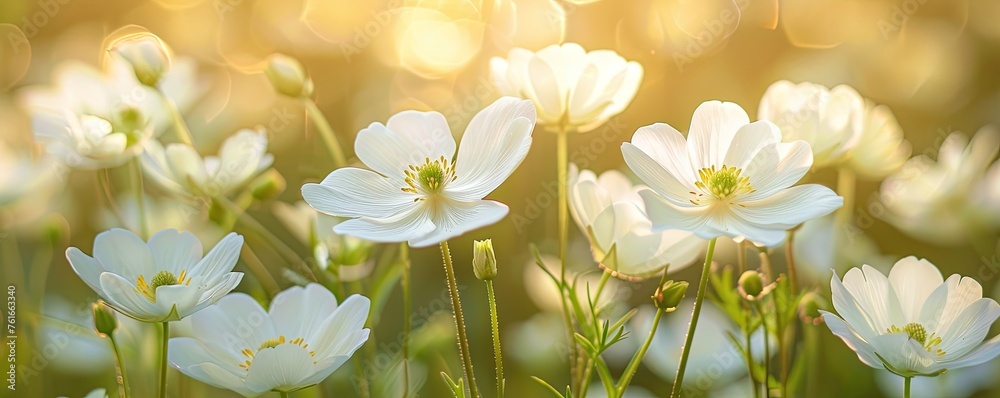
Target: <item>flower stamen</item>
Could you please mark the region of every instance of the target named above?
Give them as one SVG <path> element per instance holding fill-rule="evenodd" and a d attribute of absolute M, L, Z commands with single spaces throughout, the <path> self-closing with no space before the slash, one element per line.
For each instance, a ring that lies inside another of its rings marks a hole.
<path fill-rule="evenodd" d="M 182 284 L 183 285 L 190 285 L 191 279 L 186 276 L 186 270 L 182 270 L 179 276 L 175 276 L 172 272 L 164 270 L 155 274 L 148 284 L 143 275 L 138 275 L 136 283 L 136 291 L 146 297 L 152 303 L 156 303 L 156 289 L 161 286 L 166 286 Z"/>
<path fill-rule="evenodd" d="M 689 192 L 696 197 L 689 201 L 693 204 L 700 205 L 705 194 L 710 194 L 715 198 L 721 200 L 733 197 L 737 195 L 747 194 L 755 192 L 750 184 L 748 176 L 743 176 L 741 169 L 724 165 L 718 169 L 714 166 L 708 168 L 704 168 L 698 171 L 699 179 L 695 184 L 703 193 Z"/>
<path fill-rule="evenodd" d="M 444 189 L 446 184 L 456 179 L 455 170 L 455 163 L 446 158 L 442 155 L 440 158 L 432 161 L 430 158 L 425 158 L 425 162 L 419 166 L 410 165 L 405 172 L 405 181 L 408 186 L 401 188 L 402 191 L 415 194 L 432 194 L 437 193 Z M 424 198 L 417 198 L 415 201 L 420 200 Z"/>
<path fill-rule="evenodd" d="M 238 366 L 248 370 L 257 354 L 266 349 L 274 348 L 286 343 L 296 345 L 306 350 L 308 350 L 308 343 L 305 343 L 304 337 L 298 337 L 294 339 L 287 341 L 285 335 L 280 335 L 276 338 L 271 338 L 266 340 L 260 344 L 256 351 L 252 350 L 248 348 L 244 348 L 241 352 L 247 359 Z M 315 357 L 315 351 L 308 351 L 309 356 Z M 312 362 L 316 364 L 317 360 Z"/>
<path fill-rule="evenodd" d="M 925 328 L 920 323 L 910 323 L 901 328 L 894 325 L 887 329 L 887 333 L 906 333 L 910 339 L 914 340 L 921 344 L 928 352 L 932 352 L 939 356 L 943 356 L 946 352 L 937 347 L 942 343 L 942 339 L 934 333 L 932 333 L 928 336 Z"/>

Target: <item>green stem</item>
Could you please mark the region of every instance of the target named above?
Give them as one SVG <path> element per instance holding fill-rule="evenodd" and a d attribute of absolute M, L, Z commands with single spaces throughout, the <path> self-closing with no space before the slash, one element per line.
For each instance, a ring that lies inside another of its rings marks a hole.
<path fill-rule="evenodd" d="M 330 125 L 321 111 L 313 100 L 309 98 L 304 98 L 303 102 L 308 114 L 315 125 L 329 152 L 334 162 L 335 168 L 340 168 L 346 166 L 347 162 L 343 151 Z"/>
<path fill-rule="evenodd" d="M 618 383 L 617 390 L 615 397 L 619 398 L 623 396 L 630 382 L 649 347 L 657 331 L 661 317 L 666 311 L 657 307 L 651 328 L 644 343 L 632 358 L 626 368 L 621 378 Z M 657 293 L 659 293 L 662 286 L 666 283 L 667 273 L 669 269 L 669 264 L 665 269 L 657 286 Z"/>
<path fill-rule="evenodd" d="M 440 245 L 449 291 L 452 303 L 454 319 L 456 326 L 460 356 L 463 363 L 463 371 L 469 387 L 472 398 L 479 398 L 478 388 L 476 384 L 464 320 L 456 279 L 454 271 L 449 247 L 447 241 L 440 242 Z"/>
<path fill-rule="evenodd" d="M 597 304 L 607 282 L 611 276 L 610 272 L 605 271 L 602 275 L 597 288 L 594 295 L 591 299 Z M 596 317 L 598 314 L 592 314 Z"/>
<path fill-rule="evenodd" d="M 576 342 L 573 336 L 574 328 L 569 305 L 567 301 L 565 288 L 566 278 L 566 261 L 568 242 L 568 196 L 567 192 L 568 160 L 568 134 L 565 127 L 561 127 L 557 133 L 557 172 L 558 202 L 557 206 L 558 216 L 559 252 L 560 264 L 560 282 L 564 284 L 561 288 L 561 304 L 565 326 L 571 371 L 570 378 L 571 386 L 579 379 L 577 370 L 579 362 Z"/>
<path fill-rule="evenodd" d="M 193 137 L 181 115 L 175 103 L 164 93 L 161 90 L 157 89 L 161 99 L 171 116 L 173 121 L 175 132 L 179 141 L 194 148 Z"/>
<path fill-rule="evenodd" d="M 763 383 L 763 389 L 765 398 L 769 398 L 770 396 L 769 378 L 770 362 L 770 358 L 769 335 L 767 325 L 766 314 L 759 301 L 755 301 L 755 307 L 762 317 L 761 325 L 763 333 L 764 357 L 763 362 L 764 368 Z"/>
<path fill-rule="evenodd" d="M 287 392 L 279 391 L 279 396 L 282 398 L 288 398 L 289 396 L 289 394 Z"/>
<path fill-rule="evenodd" d="M 411 327 L 411 311 L 410 272 L 409 247 L 407 242 L 400 242 L 400 257 L 403 264 L 402 284 L 403 296 L 403 312 L 404 316 L 403 323 L 403 332 L 402 350 L 404 373 L 403 398 L 409 398 L 409 389 L 410 371 L 408 362 L 409 354 L 409 335 Z"/>
<path fill-rule="evenodd" d="M 904 377 L 904 398 L 910 398 L 911 382 L 912 377 Z"/>
<path fill-rule="evenodd" d="M 746 304 L 746 300 L 741 300 L 744 302 L 745 326 L 744 332 L 746 348 L 746 360 L 749 377 L 754 393 L 754 397 L 760 397 L 760 390 L 754 376 L 754 371 L 752 351 L 752 339 L 751 341 L 752 332 L 749 328 L 752 312 L 751 314 L 752 309 Z"/>
<path fill-rule="evenodd" d="M 108 336 L 114 352 L 117 365 L 118 376 L 116 381 L 118 386 L 120 396 L 124 398 L 128 398 L 129 394 L 129 385 L 126 370 L 124 355 L 113 335 Z"/>
<path fill-rule="evenodd" d="M 785 246 L 785 252 L 791 293 L 794 297 L 798 292 L 797 274 L 793 252 L 794 237 L 796 229 L 787 230 L 787 238 Z"/>
<path fill-rule="evenodd" d="M 166 398 L 167 370 L 167 354 L 169 338 L 169 322 L 162 322 L 162 341 L 160 353 L 159 386 L 159 398 Z"/>
<path fill-rule="evenodd" d="M 600 356 L 593 360 L 595 361 L 598 374 L 599 375 L 606 394 L 609 397 L 615 396 L 616 391 L 613 378 L 606 364 Z M 585 397 L 582 394 L 581 397 Z"/>
<path fill-rule="evenodd" d="M 717 238 L 713 238 L 709 244 L 696 298 L 691 318 L 685 339 L 685 343 L 683 347 L 679 365 L 677 371 L 670 396 L 679 398 L 687 363 L 691 348 L 691 346 L 698 322 L 702 304 L 706 294 L 709 276 Z"/>
<path fill-rule="evenodd" d="M 586 397 L 593 371 L 595 366 L 593 359 L 587 359 L 583 374 L 580 381 L 579 392 L 580 390 L 579 397 Z"/>
<path fill-rule="evenodd" d="M 844 198 L 843 206 L 836 212 L 836 226 L 842 226 L 850 223 L 850 217 L 853 211 L 855 197 L 856 181 L 856 174 L 847 167 L 839 169 L 838 173 L 837 188 L 837 193 Z"/>
<path fill-rule="evenodd" d="M 140 167 L 138 159 L 132 159 L 130 167 L 133 179 L 138 212 L 139 230 L 139 234 L 144 240 L 149 238 L 149 229 L 146 216 L 145 207 L 145 199 L 143 193 L 143 181 Z"/>
<path fill-rule="evenodd" d="M 497 380 L 497 398 L 504 398 L 504 390 L 505 380 L 503 370 L 502 352 L 499 332 L 498 313 L 496 303 L 494 288 L 492 280 L 486 280 L 487 290 L 490 307 L 491 320 L 493 341 Z"/>

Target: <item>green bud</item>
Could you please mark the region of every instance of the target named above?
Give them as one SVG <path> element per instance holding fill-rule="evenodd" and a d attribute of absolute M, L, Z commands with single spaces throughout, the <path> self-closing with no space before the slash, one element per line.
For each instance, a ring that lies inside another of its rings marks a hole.
<path fill-rule="evenodd" d="M 108 337 L 112 336 L 118 325 L 116 316 L 113 310 L 102 301 L 92 304 L 92 309 L 95 327 L 96 332 L 103 337 Z"/>
<path fill-rule="evenodd" d="M 759 299 L 764 291 L 764 284 L 763 277 L 756 271 L 752 270 L 748 270 L 741 275 L 738 281 L 738 287 L 739 291 L 743 297 L 749 300 L 754 300 Z"/>
<path fill-rule="evenodd" d="M 497 274 L 497 266 L 493 246 L 490 238 L 482 241 L 478 240 L 474 242 L 474 252 L 473 263 L 475 276 L 481 280 L 492 280 Z"/>
<path fill-rule="evenodd" d="M 267 66 L 264 72 L 276 92 L 283 95 L 295 98 L 302 98 L 310 96 L 313 90 L 313 84 L 299 61 L 293 58 L 283 54 L 275 53 L 268 57 Z"/>
<path fill-rule="evenodd" d="M 802 298 L 799 304 L 799 316 L 804 322 L 819 325 L 823 320 L 822 315 L 819 310 L 827 308 L 827 302 L 818 294 L 814 292 L 807 292 Z"/>
<path fill-rule="evenodd" d="M 111 44 L 109 51 L 119 56 L 131 65 L 139 82 L 150 87 L 155 87 L 162 77 L 169 69 L 171 64 L 170 53 L 165 44 L 156 36 L 148 32 L 143 32 L 126 35 L 116 40 Z"/>
<path fill-rule="evenodd" d="M 259 201 L 266 201 L 274 198 L 281 194 L 286 189 L 286 181 L 280 173 L 275 169 L 271 168 L 255 179 L 251 184 L 250 190 L 253 198 Z"/>
<path fill-rule="evenodd" d="M 655 304 L 658 308 L 667 312 L 671 312 L 675 310 L 685 296 L 689 283 L 684 281 L 677 281 L 669 280 L 657 289 L 652 298 Z"/>

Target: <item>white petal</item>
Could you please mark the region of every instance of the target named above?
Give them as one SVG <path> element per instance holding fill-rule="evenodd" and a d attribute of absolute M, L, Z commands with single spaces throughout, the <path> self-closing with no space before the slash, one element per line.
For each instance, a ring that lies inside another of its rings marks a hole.
<path fill-rule="evenodd" d="M 636 176 L 665 200 L 678 207 L 692 207 L 690 201 L 692 197 L 691 192 L 696 191 L 689 180 L 681 180 L 642 150 L 630 143 L 622 143 L 622 153 L 626 163 Z"/>
<path fill-rule="evenodd" d="M 768 197 L 750 201 L 742 201 L 739 206 L 731 206 L 732 210 L 743 219 L 752 224 L 775 230 L 787 230 L 805 221 L 821 217 L 834 211 L 843 205 L 843 198 L 837 195 L 827 187 L 816 184 L 806 184 L 792 187 L 775 193 Z"/>
<path fill-rule="evenodd" d="M 906 333 L 895 333 L 876 336 L 869 342 L 875 351 L 892 367 L 900 371 L 927 374 L 934 373 L 941 368 L 935 361 L 935 354 L 930 353 L 915 340 L 909 338 Z"/>
<path fill-rule="evenodd" d="M 125 150 L 127 145 L 127 138 L 125 134 L 118 133 L 105 136 L 94 148 L 90 155 L 97 158 L 107 158 L 122 154 Z"/>
<path fill-rule="evenodd" d="M 190 315 L 192 309 L 197 305 L 201 295 L 201 290 L 199 286 L 193 286 L 178 284 L 176 285 L 158 286 L 155 291 L 156 302 L 155 304 L 159 309 L 159 313 L 168 314 L 175 308 L 179 319 Z"/>
<path fill-rule="evenodd" d="M 202 363 L 185 367 L 178 367 L 178 370 L 186 375 L 213 386 L 234 391 L 246 397 L 255 397 L 260 395 L 264 392 L 251 391 L 239 377 L 225 370 L 215 363 Z"/>
<path fill-rule="evenodd" d="M 707 101 L 699 105 L 694 112 L 688 134 L 688 149 L 691 160 L 696 169 L 715 167 L 721 167 L 725 156 L 736 133 L 743 126 L 750 123 L 748 115 L 739 105 L 729 102 Z"/>
<path fill-rule="evenodd" d="M 426 235 L 408 239 L 411 247 L 423 247 L 433 245 L 476 229 L 495 223 L 503 218 L 510 211 L 506 205 L 493 201 L 483 200 L 472 202 L 443 202 L 438 204 L 438 208 L 434 212 L 433 224 L 435 228 Z"/>
<path fill-rule="evenodd" d="M 162 312 L 154 305 L 136 291 L 136 287 L 118 275 L 108 272 L 104 272 L 101 276 L 100 280 L 101 284 L 101 289 L 105 294 L 104 298 L 114 307 L 120 311 L 133 318 L 146 322 L 156 322 L 161 321 L 170 314 L 167 312 Z"/>
<path fill-rule="evenodd" d="M 497 188 L 513 172 L 526 156 L 532 141 L 531 135 L 535 121 L 535 110 L 531 102 L 510 97 L 502 97 L 478 113 L 470 122 L 463 136 L 456 161 L 456 180 L 446 186 L 446 191 L 456 200 L 469 201 L 481 199 Z"/>
<path fill-rule="evenodd" d="M 200 294 L 198 304 L 181 315 L 186 316 L 197 312 L 215 303 L 231 292 L 242 280 L 244 274 L 239 272 L 232 272 L 219 278 L 215 284 L 210 286 Z"/>
<path fill-rule="evenodd" d="M 761 160 L 762 157 L 757 156 L 761 149 L 780 142 L 781 138 L 781 134 L 777 127 L 773 123 L 766 121 L 758 121 L 740 127 L 726 153 L 724 159 L 723 164 L 746 171 L 752 160 Z"/>
<path fill-rule="evenodd" d="M 334 226 L 334 233 L 351 236 L 375 242 L 402 242 L 421 237 L 434 230 L 434 224 L 421 204 L 415 204 L 403 212 L 387 218 L 373 218 L 365 217 L 347 220 Z"/>
<path fill-rule="evenodd" d="M 141 274 L 151 277 L 156 274 L 156 267 L 149 249 L 143 240 L 128 230 L 117 228 L 97 234 L 94 245 L 94 256 L 108 272 L 119 274 L 126 279 L 134 281 Z"/>
<path fill-rule="evenodd" d="M 263 341 L 277 336 L 274 326 L 264 309 L 249 295 L 242 293 L 232 293 L 220 299 L 215 305 L 209 306 L 191 316 L 191 324 L 195 336 L 206 345 L 218 348 L 227 352 L 235 359 L 237 364 L 246 358 L 240 352 L 244 349 L 256 350 Z"/>
<path fill-rule="evenodd" d="M 268 314 L 274 323 L 279 334 L 292 338 L 299 337 L 309 337 L 321 322 L 337 309 L 337 301 L 333 294 L 321 285 L 315 283 L 311 283 L 305 287 L 293 287 L 282 292 L 273 298 Z"/>
<path fill-rule="evenodd" d="M 915 322 L 920 318 L 922 310 L 928 297 L 943 283 L 943 278 L 939 270 L 935 266 L 925 259 L 918 260 L 915 256 L 909 256 L 898 261 L 892 268 L 888 277 L 891 285 L 900 301 L 906 323 Z"/>
<path fill-rule="evenodd" d="M 789 143 L 782 143 L 766 146 L 760 150 L 745 170 L 745 175 L 749 177 L 750 184 L 757 191 L 748 195 L 744 200 L 752 200 L 767 197 L 778 191 L 789 187 L 799 181 L 812 166 L 812 153 L 808 144 L 803 141 L 797 141 Z"/>
<path fill-rule="evenodd" d="M 229 233 L 212 248 L 191 270 L 191 274 L 204 276 L 206 279 L 211 280 L 225 273 L 231 272 L 235 266 L 239 258 L 244 241 L 243 236 L 233 233 Z"/>
<path fill-rule="evenodd" d="M 85 254 L 79 249 L 75 247 L 69 247 L 66 252 L 66 256 L 72 268 L 87 285 L 96 292 L 100 294 L 102 291 L 100 285 L 100 275 L 106 271 L 97 260 Z"/>
<path fill-rule="evenodd" d="M 263 349 L 257 352 L 247 374 L 246 385 L 252 391 L 289 391 L 306 386 L 300 383 L 313 374 L 316 369 L 313 363 L 314 359 L 309 354 L 308 350 L 293 344 L 281 344 L 275 347 Z"/>
<path fill-rule="evenodd" d="M 166 270 L 177 276 L 183 269 L 191 273 L 193 266 L 202 258 L 202 244 L 195 235 L 189 232 L 180 232 L 174 229 L 165 229 L 154 234 L 148 242 L 148 246 L 158 270 Z"/>
<path fill-rule="evenodd" d="M 592 225 L 598 215 L 613 203 L 609 194 L 593 180 L 586 180 L 577 182 L 569 187 L 569 204 L 571 214 L 580 228 L 585 231 L 587 226 Z"/>
<path fill-rule="evenodd" d="M 1000 335 L 995 337 L 977 347 L 961 358 L 954 361 L 944 363 L 944 366 L 950 369 L 980 365 L 993 359 L 1000 355 Z"/>
<path fill-rule="evenodd" d="M 350 338 L 363 328 L 369 316 L 371 303 L 367 297 L 359 295 L 352 295 L 345 300 L 333 313 L 322 320 L 319 326 L 312 335 L 307 338 L 315 348 L 316 358 L 323 358 L 341 355 L 351 355 L 363 344 L 365 340 L 358 341 Z"/>
<path fill-rule="evenodd" d="M 879 329 L 879 325 L 871 314 L 858 301 L 853 295 L 844 285 L 835 273 L 831 280 L 831 289 L 834 308 L 862 340 L 869 341 L 875 336 L 882 333 L 885 329 Z M 849 272 L 855 272 L 860 273 L 861 271 L 856 268 L 852 268 Z"/>
<path fill-rule="evenodd" d="M 183 144 L 171 144 L 167 146 L 165 153 L 167 164 L 173 176 L 174 181 L 183 187 L 188 187 L 192 183 L 196 184 L 199 189 L 205 190 L 208 195 L 216 195 L 220 194 L 219 187 L 213 186 L 206 186 L 208 179 L 208 173 L 206 169 L 204 161 L 194 148 Z"/>
<path fill-rule="evenodd" d="M 687 151 L 687 144 L 682 134 L 668 124 L 657 123 L 648 126 L 640 127 L 632 137 L 631 143 L 640 149 L 659 164 L 677 180 L 682 183 L 687 191 L 695 191 L 693 182 L 696 181 L 696 170 L 692 170 L 692 164 Z"/>
<path fill-rule="evenodd" d="M 716 228 L 709 221 L 711 208 L 707 206 L 685 207 L 677 206 L 651 190 L 647 189 L 639 192 L 644 202 L 646 212 L 652 222 L 654 232 L 669 229 L 679 229 L 693 232 L 702 238 L 710 239 L 720 236 L 726 235 L 725 231 Z"/>
<path fill-rule="evenodd" d="M 437 112 L 422 112 L 409 110 L 400 112 L 390 117 L 386 124 L 387 129 L 399 135 L 406 137 L 410 142 L 417 146 L 415 149 L 425 157 L 433 160 L 443 157 L 450 160 L 454 156 L 456 147 L 455 141 L 445 117 Z"/>
<path fill-rule="evenodd" d="M 431 147 L 412 142 L 408 137 L 390 130 L 384 125 L 376 122 L 361 130 L 358 134 L 355 141 L 355 152 L 361 161 L 368 167 L 382 175 L 388 177 L 400 188 L 404 186 L 405 172 L 410 165 L 417 166 L 425 163 L 430 154 L 424 152 L 424 148 Z"/>
<path fill-rule="evenodd" d="M 988 333 L 991 326 L 1000 315 L 1000 304 L 990 298 L 982 298 L 972 303 L 948 325 L 941 325 L 947 328 L 940 335 L 942 342 L 938 348 L 945 352 L 941 360 L 945 361 L 957 359 L 964 355 L 981 343 Z"/>
<path fill-rule="evenodd" d="M 882 334 L 893 326 L 901 327 L 905 325 L 898 299 L 884 274 L 874 268 L 864 264 L 861 269 L 853 268 L 846 273 L 843 280 L 843 285 L 851 294 L 861 308 L 870 315 L 873 322 L 874 330 Z M 871 343 L 871 339 L 865 339 Z"/>
<path fill-rule="evenodd" d="M 326 177 L 321 184 L 305 184 L 302 188 L 302 195 L 306 202 L 315 209 L 326 214 L 347 217 L 364 217 L 383 218 L 395 215 L 412 206 L 415 196 L 402 191 L 402 188 L 407 186 L 401 182 L 383 177 L 369 170 L 348 167 L 335 170 Z"/>
<path fill-rule="evenodd" d="M 538 113 L 543 120 L 548 120 L 552 121 L 561 119 L 566 111 L 565 106 L 568 87 L 562 87 L 554 65 L 551 65 L 540 57 L 535 55 L 528 62 L 528 76 L 531 82 L 532 91 L 535 101 L 539 108 Z"/>
<path fill-rule="evenodd" d="M 831 332 L 842 339 L 845 344 L 855 352 L 863 363 L 874 368 L 884 368 L 882 362 L 875 354 L 875 352 L 870 345 L 860 338 L 848 324 L 837 315 L 821 310 L 824 322 L 829 328 Z"/>
<path fill-rule="evenodd" d="M 238 132 L 224 142 L 219 152 L 220 168 L 213 174 L 213 181 L 226 186 L 235 187 L 244 182 L 262 168 L 261 160 L 265 159 L 268 143 L 267 133 L 261 131 L 245 129 Z"/>
<path fill-rule="evenodd" d="M 954 273 L 944 282 L 948 287 L 948 297 L 938 325 L 929 325 L 928 331 L 936 331 L 938 335 L 942 335 L 946 329 L 969 305 L 983 297 L 981 285 L 975 280 L 969 277 L 962 277 Z"/>

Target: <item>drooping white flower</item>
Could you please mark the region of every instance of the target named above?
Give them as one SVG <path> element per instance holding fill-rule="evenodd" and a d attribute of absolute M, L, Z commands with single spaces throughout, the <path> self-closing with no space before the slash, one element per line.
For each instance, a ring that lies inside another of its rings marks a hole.
<path fill-rule="evenodd" d="M 307 203 L 318 211 L 351 219 L 335 225 L 334 232 L 377 242 L 407 242 L 414 247 L 433 245 L 477 228 L 495 223 L 507 214 L 509 208 L 502 203 L 482 199 L 503 182 L 521 162 L 530 148 L 535 112 L 530 101 L 504 96 L 480 112 L 469 123 L 456 156 L 456 145 L 444 117 L 438 112 L 403 111 L 392 116 L 385 125 L 376 122 L 359 132 L 355 144 L 355 153 L 371 170 L 349 167 L 333 171 L 321 183 L 303 185 L 302 194 Z"/>
<path fill-rule="evenodd" d="M 645 278 L 661 272 L 668 264 L 671 271 L 680 270 L 690 265 L 700 254 L 708 242 L 688 231 L 674 229 L 652 232 L 652 224 L 645 212 L 645 205 L 637 192 L 647 188 L 641 185 L 633 185 L 623 174 L 614 170 L 607 171 L 598 176 L 591 170 L 578 171 L 575 165 L 571 165 L 569 183 L 569 196 L 570 212 L 575 222 L 591 243 L 592 254 L 601 267 L 610 270 L 614 276 L 625 278 Z"/>
<path fill-rule="evenodd" d="M 865 103 L 861 96 L 851 87 L 842 85 L 830 89 L 818 84 L 806 82 L 795 84 L 788 81 L 778 81 L 770 86 L 762 97 L 758 111 L 758 119 L 771 121 L 778 126 L 785 142 L 800 140 L 806 141 L 812 150 L 814 166 L 822 167 L 835 164 L 844 160 L 849 150 L 857 144 L 862 134 Z"/>
<path fill-rule="evenodd" d="M 831 280 L 833 303 L 838 314 L 821 311 L 830 330 L 855 351 L 862 362 L 874 368 L 883 368 L 904 377 L 920 376 L 934 376 L 948 370 L 982 364 L 1000 355 L 1000 336 L 983 343 L 991 325 L 1000 315 L 1000 305 L 992 299 L 982 297 L 982 287 L 975 279 L 954 274 L 945 281 L 936 266 L 926 260 L 911 256 L 899 260 L 892 268 L 888 277 L 868 265 L 848 271 L 842 281 L 835 275 Z"/>
<path fill-rule="evenodd" d="M 273 156 L 267 152 L 268 140 L 266 132 L 244 129 L 227 139 L 222 145 L 217 156 L 207 156 L 203 158 L 192 146 L 179 143 L 170 144 L 165 147 L 155 141 L 150 141 L 142 158 L 143 168 L 152 181 L 164 188 L 182 195 L 206 195 L 211 196 L 226 195 L 246 185 L 251 179 L 270 167 L 273 162 Z"/>
<path fill-rule="evenodd" d="M 66 251 L 67 259 L 79 277 L 111 306 L 125 315 L 144 322 L 160 322 L 175 321 L 192 314 L 215 302 L 235 288 L 243 277 L 242 273 L 232 272 L 243 244 L 243 237 L 234 233 L 229 234 L 202 258 L 202 244 L 193 234 L 170 229 L 160 231 L 151 237 L 148 243 L 129 231 L 122 229 L 113 229 L 101 233 L 95 238 L 93 258 L 74 246 Z"/>
<path fill-rule="evenodd" d="M 911 236 L 939 244 L 957 244 L 968 241 L 981 229 L 981 224 L 990 218 L 970 207 L 970 200 L 973 196 L 974 187 L 981 181 L 985 172 L 1000 151 L 1000 132 L 990 127 L 982 127 L 971 140 L 960 132 L 951 133 L 942 141 L 935 161 L 925 154 L 910 159 L 899 172 L 886 178 L 881 185 L 879 198 L 886 211 L 876 215 Z"/>
<path fill-rule="evenodd" d="M 671 126 L 660 123 L 638 129 L 630 142 L 623 143 L 622 152 L 627 165 L 651 189 L 640 192 L 653 225 L 653 230 L 676 229 L 690 230 L 705 240 L 721 236 L 742 237 L 767 246 L 773 246 L 784 240 L 787 230 L 807 220 L 825 215 L 842 206 L 843 199 L 824 186 L 812 184 L 791 187 L 812 167 L 812 153 L 807 142 L 801 141 L 782 143 L 780 133 L 773 123 L 766 121 L 751 122 L 739 104 L 710 101 L 702 104 L 695 110 L 687 139 Z"/>
<path fill-rule="evenodd" d="M 846 165 L 859 175 L 872 180 L 882 179 L 900 169 L 909 157 L 912 150 L 910 143 L 904 139 L 903 131 L 892 112 L 887 106 L 882 105 L 868 106 L 863 114 L 862 130 L 858 142 L 850 151 L 846 160 Z"/>
<path fill-rule="evenodd" d="M 320 285 L 314 283 L 303 287 L 292 287 L 275 296 L 267 312 L 251 296 L 241 293 L 230 294 L 191 318 L 194 337 L 171 338 L 169 342 L 169 363 L 187 376 L 217 387 L 231 390 L 247 397 L 255 397 L 271 391 L 290 392 L 316 385 L 325 379 L 344 363 L 367 341 L 370 330 L 363 327 L 369 315 L 370 301 L 366 296 L 354 295 L 339 304 L 333 294 Z"/>
<path fill-rule="evenodd" d="M 643 71 L 641 65 L 634 61 L 627 61 L 612 50 L 596 50 L 588 52 L 576 43 L 567 43 L 560 45 L 552 45 L 536 52 L 514 47 L 505 58 L 493 57 L 490 66 L 492 77 L 501 94 L 529 99 L 533 101 L 537 109 L 540 123 L 551 129 L 566 128 L 570 131 L 585 132 L 595 129 L 612 117 L 622 112 L 631 102 L 635 96 L 642 79 Z"/>

